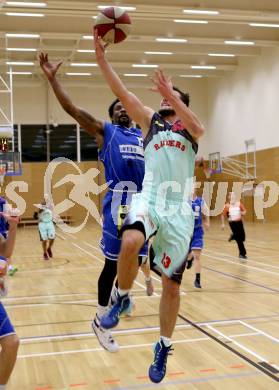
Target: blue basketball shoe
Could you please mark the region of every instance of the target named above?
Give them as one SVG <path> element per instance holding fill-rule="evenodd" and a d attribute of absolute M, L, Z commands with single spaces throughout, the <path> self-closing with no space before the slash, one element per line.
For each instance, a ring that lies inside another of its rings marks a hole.
<path fill-rule="evenodd" d="M 157 383 L 161 382 L 165 376 L 166 372 L 166 367 L 168 355 L 173 351 L 172 346 L 166 347 L 161 339 L 155 346 L 154 350 L 155 356 L 154 355 L 154 360 L 149 369 L 149 377 L 152 382 Z"/>
<path fill-rule="evenodd" d="M 117 297 L 116 301 L 107 313 L 101 318 L 100 323 L 101 327 L 105 329 L 110 329 L 117 326 L 119 319 L 120 315 L 124 313 L 129 309 L 130 305 L 131 304 L 129 295 L 127 294 L 121 297 L 117 291 Z"/>

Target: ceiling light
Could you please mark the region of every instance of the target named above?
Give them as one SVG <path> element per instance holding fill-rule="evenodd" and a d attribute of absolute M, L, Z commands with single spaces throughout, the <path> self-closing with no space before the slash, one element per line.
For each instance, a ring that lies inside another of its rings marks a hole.
<path fill-rule="evenodd" d="M 172 52 L 160 51 L 145 51 L 144 53 L 148 55 L 170 55 L 174 54 Z"/>
<path fill-rule="evenodd" d="M 6 48 L 7 51 L 12 51 L 27 52 L 35 52 L 38 50 L 34 48 Z"/>
<path fill-rule="evenodd" d="M 255 45 L 255 42 L 251 41 L 242 41 L 234 40 L 236 41 L 227 40 L 226 39 L 225 44 L 232 45 L 242 45 L 246 46 Z"/>
<path fill-rule="evenodd" d="M 262 27 L 275 28 L 279 28 L 279 24 L 262 23 L 249 23 L 250 26 L 257 27 Z"/>
<path fill-rule="evenodd" d="M 137 68 L 157 68 L 158 66 L 159 65 L 151 64 L 133 64 L 132 67 Z"/>
<path fill-rule="evenodd" d="M 77 52 L 84 53 L 95 53 L 95 50 L 91 49 L 78 49 Z"/>
<path fill-rule="evenodd" d="M 215 57 L 235 57 L 235 54 L 218 53 L 209 53 L 208 56 Z"/>
<path fill-rule="evenodd" d="M 27 7 L 36 7 L 47 7 L 47 4 L 42 2 L 28 2 L 10 1 L 6 1 L 6 3 L 5 4 L 9 6 Z"/>
<path fill-rule="evenodd" d="M 156 38 L 156 41 L 161 42 L 172 42 L 183 43 L 187 42 L 187 39 L 175 38 Z"/>
<path fill-rule="evenodd" d="M 43 17 L 46 15 L 39 13 L 25 13 L 9 12 L 4 13 L 8 16 L 14 16 L 31 17 Z"/>
<path fill-rule="evenodd" d="M 136 7 L 126 6 L 119 6 L 119 8 L 121 8 L 127 11 L 135 11 L 136 9 Z M 106 8 L 112 7 L 112 5 L 101 5 L 103 6 L 98 6 L 97 8 L 102 10 Z"/>
<path fill-rule="evenodd" d="M 221 12 L 217 11 L 203 10 L 198 10 L 184 9 L 183 12 L 188 14 L 192 14 L 207 15 L 217 15 Z"/>
<path fill-rule="evenodd" d="M 179 23 L 195 24 L 208 24 L 208 21 L 204 20 L 196 20 L 192 19 L 194 20 L 184 19 L 174 19 L 174 22 Z"/>
<path fill-rule="evenodd" d="M 99 66 L 95 63 L 71 63 L 70 66 L 79 67 L 96 67 Z"/>
<path fill-rule="evenodd" d="M 179 77 L 186 78 L 201 78 L 204 76 L 200 75 L 179 75 Z"/>
<path fill-rule="evenodd" d="M 11 33 L 6 33 L 6 37 L 11 38 L 40 38 L 40 35 L 38 34 L 27 34 Z"/>
<path fill-rule="evenodd" d="M 66 75 L 71 76 L 91 76 L 91 73 L 77 73 L 67 72 Z"/>
<path fill-rule="evenodd" d="M 216 66 L 208 65 L 195 65 L 190 67 L 193 69 L 216 69 Z"/>
<path fill-rule="evenodd" d="M 16 75 L 32 75 L 32 72 L 7 72 L 7 74 L 8 74 L 11 75 L 9 74 Z"/>
<path fill-rule="evenodd" d="M 34 65 L 34 62 L 21 62 L 7 61 L 6 64 L 9 65 L 14 65 L 25 66 Z"/>
<path fill-rule="evenodd" d="M 125 73 L 124 76 L 131 77 L 146 77 L 149 75 L 145 74 L 130 73 Z"/>

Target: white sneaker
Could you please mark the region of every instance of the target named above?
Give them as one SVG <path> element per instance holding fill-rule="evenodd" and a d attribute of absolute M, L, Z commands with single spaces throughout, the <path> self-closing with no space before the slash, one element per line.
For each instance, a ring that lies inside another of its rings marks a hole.
<path fill-rule="evenodd" d="M 119 346 L 118 344 L 113 338 L 110 331 L 102 328 L 99 323 L 99 320 L 97 316 L 96 316 L 92 322 L 92 328 L 98 340 L 102 347 L 108 351 L 113 353 L 118 351 L 119 350 Z"/>

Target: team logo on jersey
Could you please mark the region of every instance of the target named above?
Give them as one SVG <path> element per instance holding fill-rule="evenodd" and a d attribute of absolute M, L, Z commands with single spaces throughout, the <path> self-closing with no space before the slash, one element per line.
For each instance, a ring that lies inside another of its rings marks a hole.
<path fill-rule="evenodd" d="M 164 255 L 161 261 L 161 262 L 165 269 L 168 269 L 172 261 L 170 257 L 165 253 L 164 254 Z"/>
<path fill-rule="evenodd" d="M 154 145 L 155 150 L 157 151 L 162 148 L 165 147 L 170 147 L 180 149 L 183 153 L 183 151 L 187 150 L 187 148 L 182 142 L 175 140 L 161 140 L 161 141 L 158 145 L 157 143 L 155 144 Z"/>

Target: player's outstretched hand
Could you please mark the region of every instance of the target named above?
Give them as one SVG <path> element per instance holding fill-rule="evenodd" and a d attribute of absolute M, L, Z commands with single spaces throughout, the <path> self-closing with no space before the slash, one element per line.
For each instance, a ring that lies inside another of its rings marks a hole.
<path fill-rule="evenodd" d="M 48 54 L 40 53 L 39 57 L 40 65 L 40 66 L 48 79 L 50 81 L 55 78 L 57 72 L 61 65 L 62 65 L 63 61 L 58 62 L 57 64 L 53 64 L 49 62 L 48 58 Z"/>
<path fill-rule="evenodd" d="M 168 97 L 173 94 L 173 86 L 170 77 L 164 74 L 164 72 L 160 69 L 156 70 L 154 75 L 151 79 L 152 83 L 154 84 L 153 88 L 151 88 L 152 91 L 160 93 L 162 97 L 166 98 L 166 99 L 170 98 Z"/>
<path fill-rule="evenodd" d="M 98 31 L 96 27 L 94 30 L 94 46 L 96 57 L 96 59 L 98 63 L 103 60 L 105 59 L 105 49 L 107 48 L 108 44 L 104 44 L 101 39 L 102 38 L 98 35 Z"/>

